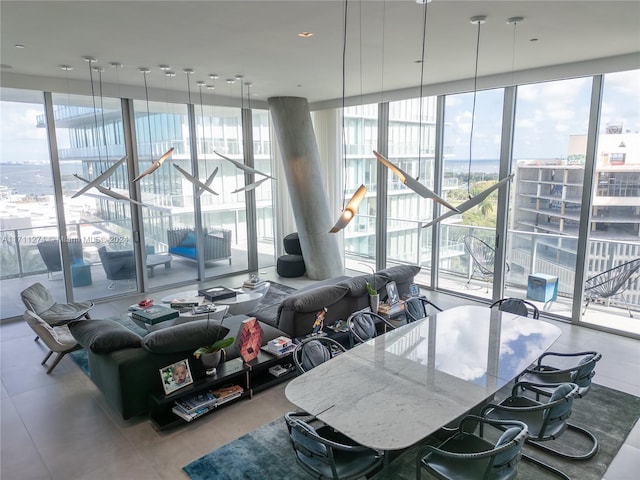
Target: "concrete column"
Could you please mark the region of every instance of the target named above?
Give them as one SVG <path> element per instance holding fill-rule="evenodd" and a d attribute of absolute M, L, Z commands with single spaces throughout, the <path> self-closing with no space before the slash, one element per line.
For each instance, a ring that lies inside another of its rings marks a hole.
<path fill-rule="evenodd" d="M 319 153 L 312 125 L 307 99 L 295 97 L 275 97 L 267 99 L 282 156 L 292 207 L 309 279 L 320 280 L 344 274 L 342 255 L 335 235 L 328 232 L 335 222 L 330 213 L 320 166 Z"/>

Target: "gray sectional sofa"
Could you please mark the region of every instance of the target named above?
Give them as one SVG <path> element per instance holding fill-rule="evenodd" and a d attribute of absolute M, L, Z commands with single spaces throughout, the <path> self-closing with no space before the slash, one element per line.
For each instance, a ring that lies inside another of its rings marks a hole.
<path fill-rule="evenodd" d="M 273 326 L 292 338 L 303 336 L 311 332 L 316 313 L 326 306 L 325 324 L 330 324 L 339 319 L 345 320 L 351 313 L 369 306 L 369 298 L 366 288 L 366 282 L 372 283 L 380 295 L 381 300 L 385 300 L 387 295 L 385 285 L 391 281 L 396 282 L 400 296 L 407 295 L 409 291 L 409 287 L 420 270 L 419 266 L 401 265 L 379 271 L 374 274 L 369 274 L 352 277 L 341 276 L 326 280 L 295 292 L 279 304 L 262 306 L 250 313 L 263 323 Z"/>

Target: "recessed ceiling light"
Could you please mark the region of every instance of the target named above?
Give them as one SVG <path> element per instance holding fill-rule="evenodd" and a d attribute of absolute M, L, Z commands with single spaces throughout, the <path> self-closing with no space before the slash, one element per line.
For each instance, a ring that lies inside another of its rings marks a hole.
<path fill-rule="evenodd" d="M 15 48 L 22 49 L 26 48 L 25 47 L 25 45 L 21 44 L 15 44 Z"/>
<path fill-rule="evenodd" d="M 422 5 L 426 3 L 430 3 L 433 1 L 431 0 L 416 0 L 416 3 Z"/>
<path fill-rule="evenodd" d="M 123 68 L 123 64 L 119 62 L 113 61 L 108 63 L 110 64 L 109 65 L 114 68 L 118 69 L 119 68 Z"/>
<path fill-rule="evenodd" d="M 161 71 L 169 71 L 171 70 L 171 66 L 162 64 L 157 67 L 159 67 Z"/>
<path fill-rule="evenodd" d="M 226 79 L 226 83 L 228 84 L 232 84 L 235 83 L 235 79 Z"/>
<path fill-rule="evenodd" d="M 540 39 L 536 38 L 532 38 L 531 37 L 530 42 L 536 42 Z"/>
<path fill-rule="evenodd" d="M 298 35 L 299 37 L 304 38 L 309 38 L 315 35 L 313 34 L 315 33 L 304 31 L 306 32 L 300 32 Z"/>
<path fill-rule="evenodd" d="M 213 85 L 208 85 L 205 87 L 209 90 L 215 90 L 215 86 Z"/>
<path fill-rule="evenodd" d="M 194 73 L 194 70 L 190 68 L 184 68 L 183 70 L 185 74 L 189 75 Z"/>
<path fill-rule="evenodd" d="M 62 70 L 67 71 L 71 71 L 75 68 L 73 66 L 69 65 L 59 65 L 59 68 Z"/>
<path fill-rule="evenodd" d="M 214 80 L 219 78 L 219 75 L 214 73 L 213 74 L 209 74 L 209 78 Z"/>

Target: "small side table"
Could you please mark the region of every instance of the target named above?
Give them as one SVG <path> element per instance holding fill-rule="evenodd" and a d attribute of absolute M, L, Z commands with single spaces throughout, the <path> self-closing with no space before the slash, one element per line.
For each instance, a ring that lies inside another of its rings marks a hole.
<path fill-rule="evenodd" d="M 72 287 L 80 287 L 92 285 L 91 266 L 90 264 L 86 264 L 72 264 L 71 267 Z"/>
<path fill-rule="evenodd" d="M 547 305 L 556 300 L 558 293 L 558 277 L 556 276 L 544 274 L 537 274 L 536 273 L 528 275 L 527 298 L 535 301 L 544 302 L 544 309 L 546 309 Z"/>

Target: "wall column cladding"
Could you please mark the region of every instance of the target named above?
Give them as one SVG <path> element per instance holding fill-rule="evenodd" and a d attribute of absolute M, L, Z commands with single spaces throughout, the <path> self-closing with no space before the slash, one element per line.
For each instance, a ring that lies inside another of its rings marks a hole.
<path fill-rule="evenodd" d="M 325 183 L 321 173 L 319 153 L 312 125 L 309 107 L 306 99 L 297 97 L 274 97 L 267 99 L 276 135 L 282 155 L 292 207 L 308 277 L 315 280 L 320 280 L 344 274 L 343 260 L 335 234 L 328 233 L 334 222 L 328 209 L 328 201 L 324 187 Z"/>

